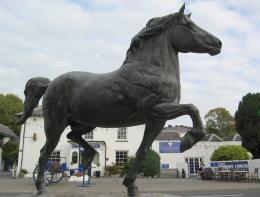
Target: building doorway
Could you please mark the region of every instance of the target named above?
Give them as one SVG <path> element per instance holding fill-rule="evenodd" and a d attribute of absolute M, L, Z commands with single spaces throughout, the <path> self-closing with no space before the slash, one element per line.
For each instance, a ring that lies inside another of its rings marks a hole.
<path fill-rule="evenodd" d="M 186 158 L 185 160 L 188 165 L 188 172 L 189 176 L 193 176 L 198 174 L 199 169 L 202 165 L 203 163 L 203 159 L 199 157 L 192 157 L 190 158 Z"/>

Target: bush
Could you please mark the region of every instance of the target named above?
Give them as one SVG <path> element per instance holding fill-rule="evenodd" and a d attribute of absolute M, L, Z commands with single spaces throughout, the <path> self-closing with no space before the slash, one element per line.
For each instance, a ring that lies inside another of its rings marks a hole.
<path fill-rule="evenodd" d="M 19 173 L 18 176 L 20 178 L 24 178 L 24 176 L 29 172 L 27 170 L 22 168 Z"/>
<path fill-rule="evenodd" d="M 151 150 L 147 153 L 146 157 L 142 163 L 138 172 L 140 173 L 144 173 L 144 176 L 150 177 L 149 176 L 153 177 L 156 175 L 160 176 L 159 175 L 160 171 L 160 156 L 155 151 Z M 127 174 L 130 168 L 134 163 L 136 158 L 132 156 L 130 158 L 129 156 L 128 162 L 127 162 L 122 170 L 122 175 L 123 175 Z"/>
<path fill-rule="evenodd" d="M 5 170 L 8 170 L 9 168 L 10 167 L 15 163 L 18 157 L 18 154 L 19 146 L 17 142 L 12 140 L 9 140 L 8 142 L 3 145 L 3 147 L 2 158 L 4 162 L 4 166 Z"/>
<path fill-rule="evenodd" d="M 151 150 L 147 153 L 146 157 L 142 163 L 140 170 L 140 172 L 143 172 L 145 177 L 146 176 L 149 177 L 149 176 L 154 177 L 156 175 L 158 175 L 159 177 L 160 171 L 160 157 L 158 153 L 152 150 Z"/>
<path fill-rule="evenodd" d="M 251 158 L 249 156 L 246 149 L 239 145 L 225 145 L 220 147 L 214 151 L 211 157 L 211 161 L 220 161 L 237 160 L 247 160 Z"/>
<path fill-rule="evenodd" d="M 111 165 L 106 166 L 105 170 L 106 172 L 109 176 L 118 175 L 120 174 L 120 167 L 115 164 Z"/>
<path fill-rule="evenodd" d="M 27 170 L 22 168 L 20 171 L 20 173 L 27 174 L 29 172 Z"/>

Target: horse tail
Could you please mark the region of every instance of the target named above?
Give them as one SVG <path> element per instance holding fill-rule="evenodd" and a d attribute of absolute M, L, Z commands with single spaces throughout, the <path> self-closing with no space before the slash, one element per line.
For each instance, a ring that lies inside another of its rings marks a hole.
<path fill-rule="evenodd" d="M 23 125 L 27 119 L 32 115 L 34 108 L 38 105 L 39 101 L 45 92 L 48 86 L 51 81 L 49 79 L 42 77 L 35 77 L 37 78 L 33 78 L 27 81 L 24 92 L 25 96 L 24 106 L 24 110 L 22 115 L 20 119 L 16 122 Z"/>

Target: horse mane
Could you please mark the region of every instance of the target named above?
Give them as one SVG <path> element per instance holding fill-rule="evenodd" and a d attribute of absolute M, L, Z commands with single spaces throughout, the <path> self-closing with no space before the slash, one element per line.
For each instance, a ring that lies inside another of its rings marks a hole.
<path fill-rule="evenodd" d="M 129 56 L 130 56 L 135 52 L 138 47 L 140 47 L 141 43 L 145 38 L 153 36 L 158 34 L 169 27 L 174 18 L 177 16 L 177 13 L 173 14 L 171 14 L 161 17 L 156 17 L 149 20 L 146 25 L 138 34 L 133 37 L 131 41 L 130 46 L 127 52 L 126 59 L 127 60 Z"/>

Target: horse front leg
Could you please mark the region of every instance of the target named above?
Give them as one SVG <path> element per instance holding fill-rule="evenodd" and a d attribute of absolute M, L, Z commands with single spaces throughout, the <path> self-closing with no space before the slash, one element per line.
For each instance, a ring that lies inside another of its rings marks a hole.
<path fill-rule="evenodd" d="M 157 120 L 158 121 L 154 120 L 146 124 L 143 139 L 140 145 L 136 154 L 136 158 L 134 163 L 131 167 L 126 176 L 123 182 L 123 183 L 127 188 L 128 196 L 136 196 L 139 194 L 138 187 L 135 186 L 135 181 L 141 164 L 150 148 L 155 138 L 156 138 L 163 128 L 165 124 L 165 121 Z"/>
<path fill-rule="evenodd" d="M 60 136 L 55 137 L 54 135 L 53 138 L 49 139 L 47 137 L 45 145 L 43 147 L 40 152 L 40 156 L 39 158 L 38 165 L 39 169 L 37 177 L 35 184 L 38 192 L 37 192 L 36 196 L 39 196 L 44 194 L 45 192 L 46 194 L 45 185 L 45 180 L 44 173 L 48 160 L 48 159 L 50 155 L 54 150 L 58 143 Z"/>
<path fill-rule="evenodd" d="M 158 104 L 154 109 L 151 116 L 161 119 L 165 120 L 174 119 L 181 116 L 185 115 L 189 115 L 191 118 L 193 123 L 193 127 L 191 131 L 187 132 L 184 137 L 181 138 L 180 148 L 180 152 L 183 152 L 189 149 L 200 140 L 205 136 L 204 129 L 204 127 L 200 116 L 199 111 L 193 104 L 179 104 L 165 103 L 161 103 L 163 104 Z"/>

